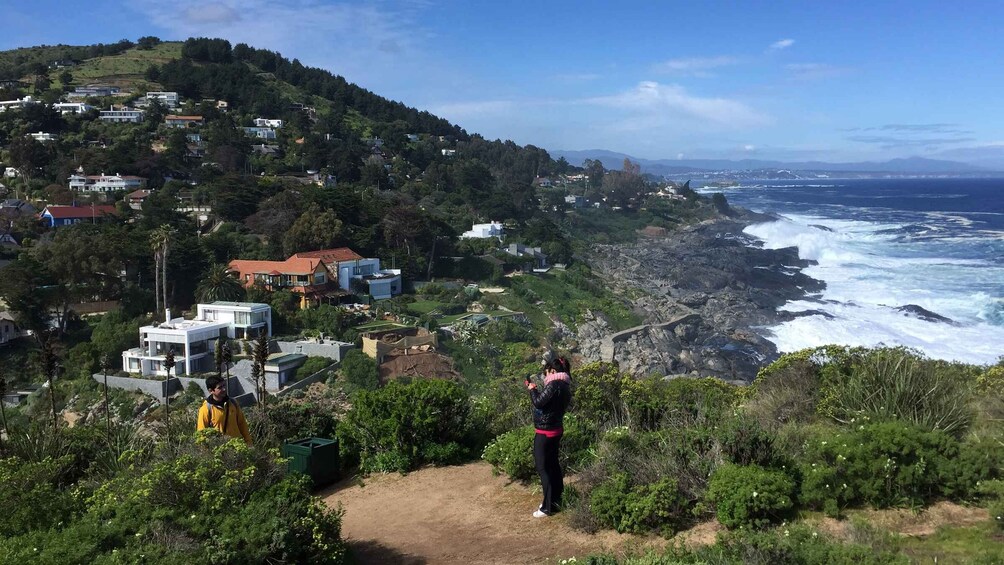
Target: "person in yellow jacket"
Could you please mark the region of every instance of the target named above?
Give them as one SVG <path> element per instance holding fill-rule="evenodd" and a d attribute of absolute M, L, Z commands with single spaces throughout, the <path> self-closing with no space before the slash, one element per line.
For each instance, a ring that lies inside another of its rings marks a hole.
<path fill-rule="evenodd" d="M 225 435 L 234 438 L 242 438 L 250 446 L 252 441 L 244 414 L 238 404 L 228 398 L 223 378 L 216 376 L 206 378 L 206 384 L 209 394 L 200 408 L 198 413 L 197 430 L 215 428 Z"/>

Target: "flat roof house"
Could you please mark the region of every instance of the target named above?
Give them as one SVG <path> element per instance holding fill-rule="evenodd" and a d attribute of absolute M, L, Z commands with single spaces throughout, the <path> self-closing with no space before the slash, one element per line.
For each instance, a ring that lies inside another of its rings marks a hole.
<path fill-rule="evenodd" d="M 146 186 L 147 179 L 143 177 L 117 174 L 111 175 L 106 175 L 102 173 L 101 175 L 85 175 L 77 174 L 69 176 L 69 189 L 81 192 L 102 193 L 108 193 L 123 190 L 135 190 Z"/>
<path fill-rule="evenodd" d="M 164 122 L 167 127 L 178 128 L 182 128 L 200 126 L 204 124 L 204 120 L 203 116 L 197 115 L 167 115 Z"/>
<path fill-rule="evenodd" d="M 82 114 L 94 109 L 94 107 L 82 102 L 61 102 L 52 104 L 52 108 L 62 115 L 73 114 Z"/>
<path fill-rule="evenodd" d="M 267 127 L 244 127 L 243 130 L 248 136 L 254 137 L 265 140 L 272 140 L 276 139 L 276 133 L 275 129 Z"/>
<path fill-rule="evenodd" d="M 461 234 L 460 238 L 462 239 L 475 238 L 473 239 L 501 238 L 504 234 L 504 228 L 502 223 L 493 221 L 492 222 L 481 224 L 473 224 L 472 229 Z"/>
<path fill-rule="evenodd" d="M 114 123 L 141 123 L 144 118 L 144 111 L 126 108 L 117 108 L 113 107 L 108 110 L 99 111 L 99 120 Z"/>
<path fill-rule="evenodd" d="M 175 108 L 179 105 L 180 99 L 178 92 L 167 92 L 153 91 L 146 93 L 145 98 L 146 102 L 149 103 L 155 101 L 155 100 L 170 108 Z"/>
<path fill-rule="evenodd" d="M 178 375 L 210 371 L 215 368 L 214 354 L 217 339 L 250 339 L 264 332 L 271 337 L 271 308 L 266 304 L 219 301 L 209 304 L 198 304 L 196 319 L 174 318 L 166 322 L 140 327 L 139 332 L 141 346 L 122 352 L 124 370 L 145 376 L 154 375 L 166 376 L 165 355 L 169 350 L 174 352 L 176 365 L 173 374 Z M 166 317 L 171 318 L 169 310 Z"/>

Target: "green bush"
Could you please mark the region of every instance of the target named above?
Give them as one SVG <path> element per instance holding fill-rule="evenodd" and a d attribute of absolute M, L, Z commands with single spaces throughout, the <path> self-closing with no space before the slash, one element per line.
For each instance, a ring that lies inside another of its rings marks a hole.
<path fill-rule="evenodd" d="M 0 522 L 0 537 L 21 535 L 33 530 L 45 530 L 67 519 L 78 509 L 77 498 L 71 489 L 65 489 L 65 477 L 73 463 L 73 456 L 67 455 L 58 458 L 46 458 L 37 462 L 26 462 L 16 458 L 0 459 L 0 482 L 3 486 L 4 496 L 0 497 L 0 514 L 3 518 Z"/>
<path fill-rule="evenodd" d="M 363 390 L 375 390 L 379 385 L 379 372 L 376 362 L 360 350 L 353 349 L 348 351 L 342 360 L 340 370 L 346 382 L 356 388 Z"/>
<path fill-rule="evenodd" d="M 1000 530 L 1004 531 L 1004 480 L 994 480 L 981 483 L 978 488 L 979 492 L 989 500 L 987 506 L 990 516 L 991 522 Z"/>
<path fill-rule="evenodd" d="M 535 431 L 532 425 L 518 428 L 499 436 L 484 449 L 482 458 L 492 464 L 494 473 L 505 473 L 510 479 L 526 482 L 537 477 L 532 450 Z M 591 447 L 595 439 L 595 431 L 582 423 L 581 419 L 571 415 L 566 415 L 559 453 L 559 459 L 567 474 L 582 467 L 592 456 Z"/>
<path fill-rule="evenodd" d="M 451 381 L 419 379 L 407 384 L 392 382 L 385 387 L 372 391 L 361 391 L 337 431 L 343 450 L 349 454 L 357 454 L 364 472 L 393 471 L 405 472 L 425 463 L 442 464 L 458 463 L 469 455 L 470 436 L 469 424 L 470 400 L 463 388 Z"/>
<path fill-rule="evenodd" d="M 750 527 L 759 528 L 780 520 L 794 507 L 795 482 L 790 476 L 781 471 L 766 469 L 757 465 L 741 466 L 729 464 L 721 467 L 715 471 L 709 482 L 707 498 L 714 505 L 719 522 L 730 528 Z"/>
<path fill-rule="evenodd" d="M 324 369 L 333 363 L 333 361 L 325 357 L 308 357 L 304 364 L 297 369 L 295 380 L 299 380 L 312 375 Z"/>
<path fill-rule="evenodd" d="M 922 505 L 940 497 L 963 500 L 973 496 L 978 482 L 998 477 L 1003 459 L 1000 447 L 990 443 L 980 446 L 963 444 L 945 432 L 925 430 L 904 422 L 882 422 L 862 425 L 856 430 L 809 438 L 804 445 L 800 502 L 808 507 L 822 509 L 833 515 L 843 507 L 859 504 L 868 504 L 878 508 Z"/>
<path fill-rule="evenodd" d="M 641 533 L 656 531 L 667 537 L 683 528 L 690 521 L 689 500 L 678 490 L 676 479 L 664 478 L 653 484 L 632 485 L 630 478 L 626 473 L 619 473 L 595 488 L 590 495 L 590 510 L 601 523 L 620 532 Z"/>

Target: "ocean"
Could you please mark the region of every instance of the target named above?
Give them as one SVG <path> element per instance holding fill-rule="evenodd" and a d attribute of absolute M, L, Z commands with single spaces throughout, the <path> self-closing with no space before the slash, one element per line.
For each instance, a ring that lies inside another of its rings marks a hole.
<path fill-rule="evenodd" d="M 740 187 L 696 189 L 702 193 L 724 192 L 730 204 L 782 216 L 781 220 L 748 226 L 744 232 L 763 241 L 766 248 L 798 247 L 800 257 L 819 262 L 802 272 L 827 284 L 824 291 L 784 305 L 783 310 L 800 311 L 813 310 L 823 312 L 759 330 L 783 352 L 832 343 L 852 346 L 903 345 L 922 351 L 929 357 L 980 364 L 995 363 L 1004 353 L 1004 179 L 818 179 L 809 181 L 761 181 Z M 928 321 L 912 312 L 896 309 L 914 304 L 952 321 Z"/>

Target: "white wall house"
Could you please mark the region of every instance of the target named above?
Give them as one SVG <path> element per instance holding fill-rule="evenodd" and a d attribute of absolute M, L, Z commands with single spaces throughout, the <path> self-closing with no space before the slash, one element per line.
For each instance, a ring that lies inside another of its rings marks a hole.
<path fill-rule="evenodd" d="M 178 92 L 163 92 L 156 91 L 152 92 L 146 92 L 145 99 L 148 104 L 156 100 L 165 106 L 172 108 L 176 108 L 180 102 L 180 98 Z"/>
<path fill-rule="evenodd" d="M 271 308 L 265 304 L 229 302 L 215 302 L 211 304 L 198 304 L 196 319 L 173 318 L 169 322 L 140 327 L 139 332 L 141 346 L 122 352 L 124 371 L 144 375 L 165 375 L 164 359 L 167 352 L 173 350 L 176 364 L 172 376 L 214 370 L 214 357 L 216 341 L 222 338 L 233 339 L 242 339 L 255 337 L 263 330 L 271 337 Z"/>
<path fill-rule="evenodd" d="M 25 96 L 24 98 L 15 100 L 4 101 L 0 101 L 0 112 L 10 109 L 16 109 L 23 108 L 30 105 L 39 103 L 30 96 Z"/>
<path fill-rule="evenodd" d="M 337 263 L 337 279 L 340 287 L 345 290 L 350 290 L 352 281 L 358 279 L 368 284 L 368 292 L 374 299 L 385 299 L 401 293 L 402 287 L 400 269 L 381 269 L 379 258 L 366 258 L 357 260 L 341 261 Z"/>
<path fill-rule="evenodd" d="M 259 139 L 270 140 L 276 139 L 276 133 L 275 129 L 266 127 L 244 127 L 243 129 L 248 136 L 255 137 Z"/>
<path fill-rule="evenodd" d="M 94 107 L 82 102 L 61 102 L 52 104 L 52 108 L 63 115 L 72 114 L 82 114 L 94 109 Z"/>
<path fill-rule="evenodd" d="M 69 188 L 80 192 L 107 193 L 122 190 L 135 190 L 144 187 L 147 179 L 142 177 L 126 175 L 106 175 L 102 173 L 101 175 L 87 175 L 77 174 L 69 176 Z"/>
<path fill-rule="evenodd" d="M 144 112 L 140 110 L 128 109 L 113 109 L 101 111 L 98 118 L 103 121 L 117 123 L 141 123 L 143 120 Z"/>
<path fill-rule="evenodd" d="M 253 120 L 255 126 L 261 128 L 283 128 L 283 119 L 276 119 L 257 118 Z"/>
<path fill-rule="evenodd" d="M 57 134 L 43 132 L 39 132 L 27 134 L 29 138 L 30 137 L 36 141 L 41 142 L 49 142 L 57 140 L 58 136 Z"/>
<path fill-rule="evenodd" d="M 504 228 L 501 222 L 493 222 L 481 224 L 473 224 L 472 229 L 461 234 L 460 239 L 466 239 L 471 238 L 473 239 L 502 238 L 504 234 Z"/>

